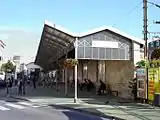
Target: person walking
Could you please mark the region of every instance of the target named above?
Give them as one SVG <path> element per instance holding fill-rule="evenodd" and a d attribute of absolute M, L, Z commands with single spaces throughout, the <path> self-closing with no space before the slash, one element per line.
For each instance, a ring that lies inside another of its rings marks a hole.
<path fill-rule="evenodd" d="M 18 81 L 18 94 L 20 94 L 21 96 L 22 92 L 22 80 L 20 78 Z"/>
<path fill-rule="evenodd" d="M 25 95 L 25 87 L 27 79 L 27 77 L 28 76 L 24 75 L 22 81 L 22 87 L 23 95 Z"/>
<path fill-rule="evenodd" d="M 33 88 L 36 89 L 36 77 L 33 73 L 33 75 L 31 75 L 31 77 L 33 84 Z"/>

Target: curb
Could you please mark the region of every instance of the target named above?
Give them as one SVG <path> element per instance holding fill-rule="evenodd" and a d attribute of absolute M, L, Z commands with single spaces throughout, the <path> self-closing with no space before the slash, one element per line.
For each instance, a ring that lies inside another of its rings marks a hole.
<path fill-rule="evenodd" d="M 32 102 L 30 100 L 20 97 L 12 96 L 11 94 L 10 98 L 12 98 L 25 101 L 30 102 Z"/>
<path fill-rule="evenodd" d="M 112 120 L 126 120 L 124 119 L 113 116 L 109 115 L 105 115 L 102 113 L 98 113 L 85 110 L 79 109 L 74 108 L 61 105 L 57 105 L 51 104 L 53 105 L 48 105 L 52 107 L 57 107 L 65 109 L 67 109 L 80 112 L 83 113 L 87 114 L 85 113 L 93 115 L 98 116 Z"/>

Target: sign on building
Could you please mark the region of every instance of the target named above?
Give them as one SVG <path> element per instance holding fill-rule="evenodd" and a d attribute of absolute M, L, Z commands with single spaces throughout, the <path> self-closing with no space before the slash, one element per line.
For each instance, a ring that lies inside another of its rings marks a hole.
<path fill-rule="evenodd" d="M 160 68 L 149 68 L 148 73 L 148 83 L 149 81 L 148 86 L 148 94 L 149 96 L 148 95 L 149 100 L 153 101 L 154 99 L 154 94 L 156 93 L 160 93 Z"/>

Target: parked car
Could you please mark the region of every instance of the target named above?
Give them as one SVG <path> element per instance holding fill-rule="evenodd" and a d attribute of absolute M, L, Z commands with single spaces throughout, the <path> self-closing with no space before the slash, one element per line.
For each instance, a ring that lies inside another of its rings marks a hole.
<path fill-rule="evenodd" d="M 6 86 L 5 77 L 5 72 L 0 72 L 0 88 L 2 88 Z"/>

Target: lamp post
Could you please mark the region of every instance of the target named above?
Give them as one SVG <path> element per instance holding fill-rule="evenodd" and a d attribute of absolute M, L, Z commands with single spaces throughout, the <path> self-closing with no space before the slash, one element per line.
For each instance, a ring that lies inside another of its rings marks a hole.
<path fill-rule="evenodd" d="M 160 24 L 160 21 L 154 21 L 154 24 Z"/>
<path fill-rule="evenodd" d="M 74 77 L 75 85 L 75 89 L 74 102 L 75 104 L 77 101 L 77 63 L 74 68 L 75 72 L 73 73 L 75 73 Z M 78 38 L 75 39 L 75 45 L 74 43 L 75 47 L 75 60 L 77 60 L 77 51 L 78 53 L 77 49 L 78 45 L 77 41 L 78 43 Z"/>

